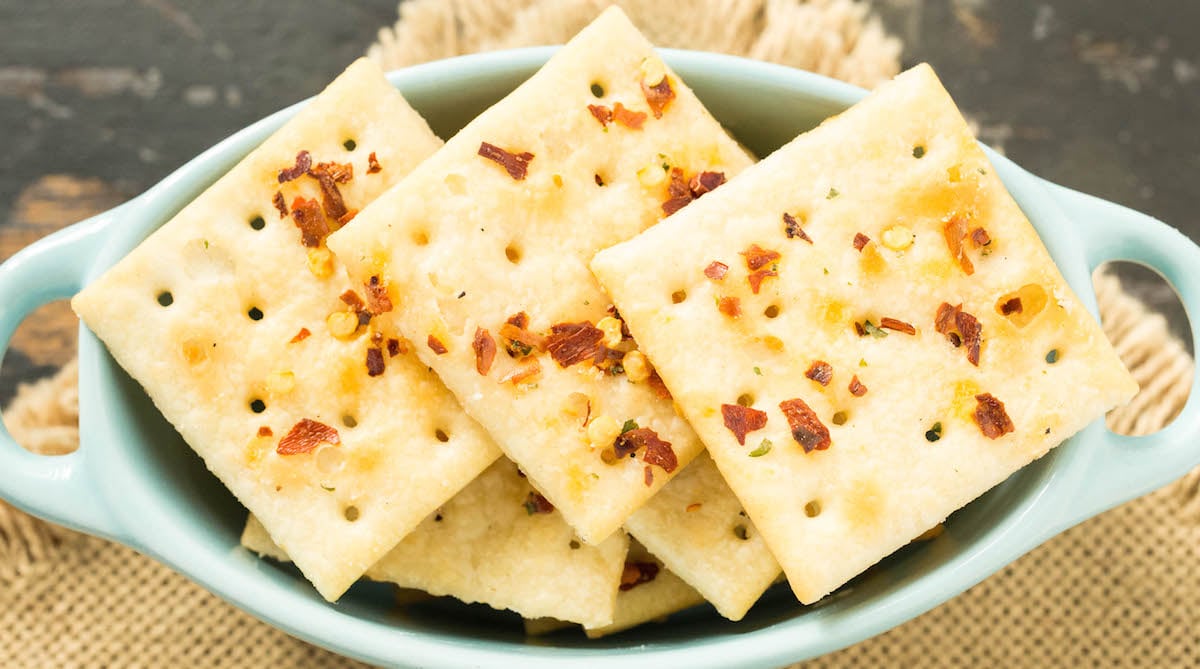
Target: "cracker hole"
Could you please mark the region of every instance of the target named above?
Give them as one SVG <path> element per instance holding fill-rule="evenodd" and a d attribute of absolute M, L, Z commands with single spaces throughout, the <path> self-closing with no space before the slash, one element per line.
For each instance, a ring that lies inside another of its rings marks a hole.
<path fill-rule="evenodd" d="M 923 158 L 926 153 L 926 146 L 918 144 L 913 147 L 912 154 L 913 158 L 919 159 Z"/>
<path fill-rule="evenodd" d="M 606 181 L 603 176 L 599 173 L 594 173 L 594 182 L 598 187 L 602 187 L 606 186 Z"/>
<path fill-rule="evenodd" d="M 249 406 L 250 410 L 256 414 L 260 414 L 264 412 L 266 408 L 265 402 L 262 399 L 256 398 L 250 401 Z"/>
<path fill-rule="evenodd" d="M 517 265 L 520 261 L 522 256 L 521 249 L 515 244 L 509 244 L 505 249 L 505 255 L 509 262 Z"/>
<path fill-rule="evenodd" d="M 812 500 L 805 504 L 804 509 L 805 515 L 810 518 L 814 518 L 821 514 L 822 508 L 820 501 L 816 500 Z"/>
<path fill-rule="evenodd" d="M 774 305 L 774 304 L 767 307 L 764 311 L 764 316 L 770 319 L 774 319 L 779 315 L 780 311 L 779 305 Z"/>
<path fill-rule="evenodd" d="M 754 404 L 755 398 L 753 394 L 748 393 L 744 393 L 739 395 L 736 401 L 738 405 L 745 407 L 749 407 Z"/>
<path fill-rule="evenodd" d="M 412 233 L 411 239 L 414 244 L 418 246 L 425 246 L 429 244 L 429 237 L 427 232 L 423 230 L 417 230 Z"/>
<path fill-rule="evenodd" d="M 357 145 L 356 141 L 352 138 L 347 138 L 343 143 L 343 147 L 348 151 L 353 151 L 356 149 Z"/>
<path fill-rule="evenodd" d="M 353 415 L 347 414 L 342 416 L 342 423 L 345 427 L 349 428 L 353 428 L 357 427 L 358 423 L 357 419 Z"/>
<path fill-rule="evenodd" d="M 590 85 L 590 90 L 593 96 L 597 98 L 603 98 L 606 92 L 604 86 L 598 81 L 593 81 Z"/>
<path fill-rule="evenodd" d="M 572 539 L 569 543 L 569 548 L 572 550 L 578 550 L 581 546 L 580 541 Z"/>
<path fill-rule="evenodd" d="M 343 512 L 344 518 L 349 522 L 354 522 L 358 520 L 360 516 L 360 511 L 357 506 L 351 505 L 346 507 Z"/>
<path fill-rule="evenodd" d="M 679 304 L 683 302 L 687 299 L 687 292 L 681 289 L 676 291 L 671 294 L 671 299 L 673 304 Z"/>
<path fill-rule="evenodd" d="M 264 315 L 262 311 L 257 307 L 251 307 L 247 312 L 247 316 L 253 321 L 259 321 L 263 319 Z"/>
<path fill-rule="evenodd" d="M 745 541 L 749 539 L 749 534 L 747 526 L 744 524 L 740 523 L 735 525 L 732 530 L 735 537 L 740 540 Z"/>
<path fill-rule="evenodd" d="M 437 440 L 444 443 L 449 441 L 449 436 L 444 430 L 439 428 L 440 429 L 436 429 L 434 435 Z"/>
<path fill-rule="evenodd" d="M 265 219 L 261 216 L 256 216 L 249 220 L 249 225 L 252 229 L 257 231 L 261 230 L 265 228 Z"/>
<path fill-rule="evenodd" d="M 173 304 L 173 296 L 171 292 L 167 291 L 162 291 L 157 295 L 156 299 L 159 305 L 163 307 L 167 307 Z"/>
<path fill-rule="evenodd" d="M 839 411 L 834 413 L 832 417 L 832 423 L 835 425 L 844 425 L 848 420 L 848 413 L 845 411 Z"/>

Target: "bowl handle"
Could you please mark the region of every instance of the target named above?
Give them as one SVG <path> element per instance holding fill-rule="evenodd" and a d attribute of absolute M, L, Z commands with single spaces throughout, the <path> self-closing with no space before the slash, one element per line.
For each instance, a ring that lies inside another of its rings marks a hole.
<path fill-rule="evenodd" d="M 1200 366 L 1193 373 L 1191 393 L 1180 415 L 1162 431 L 1144 436 L 1126 436 L 1113 433 L 1102 425 L 1095 426 L 1095 446 L 1083 470 L 1078 494 L 1058 529 L 1064 529 L 1094 515 L 1159 488 L 1182 476 L 1200 463 Z M 1067 216 L 1074 222 L 1090 268 L 1094 269 L 1107 261 L 1121 260 L 1139 263 L 1159 273 L 1177 292 L 1192 324 L 1193 350 L 1200 350 L 1200 247 L 1175 229 L 1151 217 L 1113 203 L 1060 186 L 1047 184 Z"/>
<path fill-rule="evenodd" d="M 55 300 L 71 297 L 80 289 L 102 238 L 101 234 L 127 205 L 123 205 L 51 234 L 13 255 L 0 266 L 0 357 L 6 352 L 15 329 L 34 309 Z M 4 425 L 0 422 L 0 497 L 22 510 L 50 521 L 95 535 L 118 539 L 123 532 L 108 513 L 105 505 L 86 476 L 86 452 L 82 448 L 68 455 L 44 456 L 26 451 L 15 442 Z"/>

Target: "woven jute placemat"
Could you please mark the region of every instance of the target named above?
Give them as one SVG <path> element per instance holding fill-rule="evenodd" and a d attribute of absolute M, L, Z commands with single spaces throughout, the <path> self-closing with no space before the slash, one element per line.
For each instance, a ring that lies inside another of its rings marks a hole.
<path fill-rule="evenodd" d="M 1113 510 L 1064 533 L 948 603 L 881 636 L 807 663 L 803 667 L 921 667 L 1194 666 L 1200 663 L 1200 472 L 1192 472 L 1171 486 Z M 169 569 L 129 549 L 41 522 L 0 503 L 0 667 L 352 667 L 363 666 L 295 639 L 240 612 Z M 846 0 L 692 0 L 687 11 L 662 0 L 619 1 L 656 44 L 746 55 L 819 72 L 869 87 L 898 72 L 901 43 L 887 34 L 864 3 Z M 390 68 L 476 51 L 565 41 L 609 3 L 605 0 L 414 0 L 401 4 L 399 23 L 383 30 L 369 54 Z M 1161 428 L 1179 412 L 1189 392 L 1193 361 L 1162 319 L 1124 292 L 1116 278 L 1100 273 L 1094 280 L 1106 332 L 1143 388 L 1131 404 L 1109 415 L 1110 428 L 1126 434 L 1145 434 Z M 55 455 L 78 447 L 76 367 L 72 361 L 55 376 L 23 388 L 3 416 L 12 434 L 30 450 Z"/>

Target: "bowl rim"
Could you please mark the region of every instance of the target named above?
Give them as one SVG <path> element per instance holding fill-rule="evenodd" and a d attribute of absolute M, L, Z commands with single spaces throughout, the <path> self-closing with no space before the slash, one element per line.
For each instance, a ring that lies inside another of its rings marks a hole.
<path fill-rule="evenodd" d="M 193 536 L 172 525 L 169 513 L 145 503 L 153 488 L 135 477 L 120 436 L 126 432 L 114 412 L 105 410 L 115 380 L 103 345 L 84 328 L 80 341 L 81 423 L 85 437 L 84 466 L 93 470 L 104 502 L 127 534 L 124 542 L 166 564 L 252 615 L 293 635 L 354 658 L 397 666 L 476 666 L 507 660 L 531 667 L 591 667 L 605 662 L 642 665 L 683 664 L 699 667 L 780 665 L 814 657 L 852 644 L 893 627 L 957 595 L 1062 529 L 1027 520 L 1070 501 L 1068 496 L 1081 484 L 1077 463 L 1088 458 L 1081 443 L 1094 438 L 1102 426 L 1095 423 L 1050 453 L 1031 491 L 969 551 L 960 552 L 907 586 L 897 588 L 842 618 L 819 615 L 785 620 L 743 633 L 618 648 L 562 648 L 520 645 L 418 632 L 359 618 L 337 607 L 277 587 L 239 559 L 213 560 L 213 546 L 206 536 Z M 84 278 L 89 283 L 285 122 L 308 100 L 287 107 L 237 132 L 191 160 L 144 194 L 116 220 Z M 1097 313 L 1087 262 L 1071 238 L 1079 233 L 1053 202 L 1041 181 L 988 149 L 989 160 L 1044 239 L 1064 276 L 1092 313 Z M 846 107 L 867 95 L 862 89 L 805 71 L 749 59 L 713 53 L 660 49 L 668 64 L 681 73 L 709 71 L 762 80 Z M 538 69 L 559 47 L 536 47 L 456 57 L 391 72 L 388 79 L 399 89 L 436 86 L 448 79 L 482 80 Z"/>

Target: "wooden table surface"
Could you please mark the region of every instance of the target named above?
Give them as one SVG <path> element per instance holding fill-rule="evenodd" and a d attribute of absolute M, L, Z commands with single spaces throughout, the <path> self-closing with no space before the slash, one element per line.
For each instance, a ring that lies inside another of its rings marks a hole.
<path fill-rule="evenodd" d="M 378 28 L 396 20 L 395 0 L 309 0 L 305 2 L 145 0 L 122 2 L 114 0 L 0 0 L 0 124 L 6 156 L 0 163 L 0 259 L 44 235 L 140 193 L 204 149 L 252 121 L 316 92 L 373 41 Z M 1200 58 L 1200 3 L 1196 0 L 1019 2 L 1012 0 L 876 0 L 887 27 L 905 41 L 904 63 L 932 62 L 966 113 L 981 123 L 981 138 L 1040 176 L 1150 213 L 1200 240 L 1200 214 L 1195 211 L 1200 180 Z M 22 326 L 0 370 L 0 403 L 8 403 L 18 383 L 46 376 L 74 354 L 74 318 L 64 303 L 44 308 Z M 1129 273 L 1137 294 L 1168 311 L 1180 331 L 1185 323 L 1171 293 L 1141 273 Z"/>

